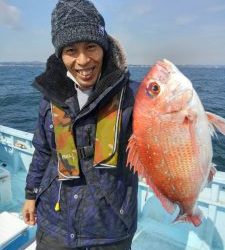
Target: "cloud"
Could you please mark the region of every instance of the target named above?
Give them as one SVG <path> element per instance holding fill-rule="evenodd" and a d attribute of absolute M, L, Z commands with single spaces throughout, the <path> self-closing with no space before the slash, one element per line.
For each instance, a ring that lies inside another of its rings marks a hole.
<path fill-rule="evenodd" d="M 5 27 L 15 29 L 20 27 L 21 23 L 21 14 L 20 10 L 16 7 L 12 5 L 9 5 L 6 0 L 0 0 L 0 27 Z"/>

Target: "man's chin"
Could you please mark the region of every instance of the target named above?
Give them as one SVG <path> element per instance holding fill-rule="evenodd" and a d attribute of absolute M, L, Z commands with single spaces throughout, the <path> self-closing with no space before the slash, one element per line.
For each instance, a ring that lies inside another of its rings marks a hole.
<path fill-rule="evenodd" d="M 84 82 L 78 82 L 78 87 L 83 90 L 86 90 L 94 87 L 95 83 L 93 82 L 86 83 Z"/>

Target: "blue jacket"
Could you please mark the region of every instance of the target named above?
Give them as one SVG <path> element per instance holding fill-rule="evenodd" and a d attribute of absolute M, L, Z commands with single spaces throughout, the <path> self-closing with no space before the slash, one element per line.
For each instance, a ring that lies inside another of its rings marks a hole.
<path fill-rule="evenodd" d="M 137 195 L 138 181 L 137 174 L 132 172 L 126 165 L 126 146 L 132 130 L 132 112 L 137 83 L 129 81 L 129 74 L 123 61 L 121 51 L 116 43 L 111 39 L 111 46 L 104 58 L 103 70 L 101 78 L 85 106 L 80 111 L 73 82 L 66 75 L 66 69 L 61 61 L 53 55 L 48 59 L 46 72 L 35 79 L 34 86 L 41 91 L 44 96 L 40 105 L 38 122 L 33 141 L 35 150 L 26 181 L 26 199 L 36 199 L 37 217 L 37 226 L 53 237 L 55 237 L 67 247 L 77 247 L 106 244 L 116 242 L 133 236 L 137 226 Z M 118 165 L 116 169 L 101 169 L 93 168 L 93 156 L 85 153 L 79 154 L 79 161 L 81 172 L 81 178 L 71 181 L 63 181 L 61 191 L 60 204 L 61 210 L 57 213 L 54 208 L 58 198 L 60 184 L 58 180 L 56 149 L 50 106 L 50 101 L 61 107 L 72 118 L 74 139 L 77 147 L 85 149 L 95 138 L 96 119 L 98 110 L 111 100 L 112 97 L 126 85 L 126 90 L 122 110 L 122 124 L 119 141 L 119 152 Z"/>

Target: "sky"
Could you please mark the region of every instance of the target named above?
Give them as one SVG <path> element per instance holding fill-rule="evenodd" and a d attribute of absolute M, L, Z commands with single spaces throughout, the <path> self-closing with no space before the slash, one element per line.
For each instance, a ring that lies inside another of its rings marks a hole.
<path fill-rule="evenodd" d="M 113 0 L 92 0 L 105 19 L 107 32 L 118 40 L 121 44 L 127 57 L 128 64 L 151 64 L 159 59 L 166 58 L 172 61 L 176 64 L 184 64 L 225 65 L 225 0 Z M 52 10 L 56 4 L 58 0 L 0 0 L 0 62 L 7 61 L 38 61 L 45 62 L 50 55 L 55 52 L 51 42 L 51 14 Z"/>

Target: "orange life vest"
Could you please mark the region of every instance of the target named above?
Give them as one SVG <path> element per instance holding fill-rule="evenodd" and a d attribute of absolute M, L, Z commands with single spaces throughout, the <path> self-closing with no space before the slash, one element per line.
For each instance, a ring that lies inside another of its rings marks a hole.
<path fill-rule="evenodd" d="M 94 150 L 94 156 L 93 167 L 100 168 L 114 168 L 117 166 L 118 152 L 118 140 L 120 132 L 121 122 L 122 107 L 122 103 L 124 92 L 124 87 L 120 92 L 113 97 L 111 102 L 110 102 L 98 112 L 96 131 Z M 51 103 L 51 108 L 55 137 L 56 148 L 58 160 L 58 167 L 59 179 L 64 180 L 78 178 L 80 177 L 80 173 L 78 153 L 74 140 L 72 121 L 71 119 L 62 109 Z"/>

